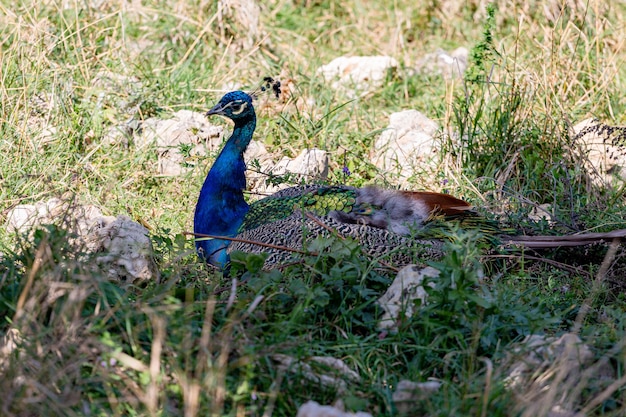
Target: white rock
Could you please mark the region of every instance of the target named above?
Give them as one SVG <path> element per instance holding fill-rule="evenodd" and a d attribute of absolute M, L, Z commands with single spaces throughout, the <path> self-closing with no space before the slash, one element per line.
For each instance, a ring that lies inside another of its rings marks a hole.
<path fill-rule="evenodd" d="M 118 125 L 114 126 L 111 126 L 105 130 L 102 136 L 101 141 L 102 144 L 107 145 L 121 144 L 127 147 L 128 143 L 128 139 L 131 135 L 127 128 L 123 125 Z"/>
<path fill-rule="evenodd" d="M 270 357 L 277 363 L 279 368 L 285 371 L 296 373 L 306 381 L 330 388 L 336 389 L 338 393 L 346 392 L 347 387 L 347 381 L 358 383 L 360 379 L 359 375 L 348 367 L 340 358 L 313 356 L 305 362 L 284 354 L 275 354 Z M 319 365 L 322 365 L 324 369 L 328 369 L 328 371 L 319 371 Z"/>
<path fill-rule="evenodd" d="M 552 206 L 548 202 L 543 204 L 533 205 L 528 215 L 528 219 L 533 221 L 538 222 L 545 220 L 552 226 L 556 223 L 554 219 Z"/>
<path fill-rule="evenodd" d="M 268 177 L 267 172 L 271 171 L 274 164 L 272 156 L 268 151 L 264 144 L 258 141 L 252 140 L 243 156 L 247 166 L 246 175 L 247 186 L 251 194 L 253 199 L 265 197 L 268 194 L 267 189 L 271 186 L 265 183 Z"/>
<path fill-rule="evenodd" d="M 318 403 L 314 401 L 309 401 L 299 407 L 296 417 L 372 417 L 370 413 L 362 412 L 352 413 L 343 411 L 343 410 L 333 406 L 323 406 Z"/>
<path fill-rule="evenodd" d="M 262 174 L 256 173 L 249 170 L 247 174 L 250 187 L 253 193 L 262 196 L 268 195 L 290 186 L 295 182 L 299 182 L 303 180 L 307 182 L 313 182 L 313 180 L 322 180 L 327 178 L 329 165 L 328 155 L 326 151 L 314 148 L 301 151 L 299 155 L 292 159 L 284 156 L 278 163 L 274 164 L 271 159 L 260 160 Z M 282 184 L 275 185 L 267 183 L 268 173 L 278 176 L 289 175 L 289 180 Z"/>
<path fill-rule="evenodd" d="M 159 275 L 152 256 L 153 252 L 148 230 L 126 216 L 111 217 L 107 216 L 100 218 L 92 224 L 89 234 L 86 238 L 88 250 L 97 254 L 97 260 L 99 264 L 103 265 L 110 279 L 124 283 L 140 282 L 154 279 L 158 281 Z"/>
<path fill-rule="evenodd" d="M 8 213 L 6 226 L 8 233 L 24 233 L 38 226 L 45 224 L 56 224 L 72 230 L 80 235 L 85 233 L 93 219 L 102 216 L 102 212 L 96 206 L 90 205 L 78 205 L 63 201 L 57 198 L 53 198 L 47 201 L 43 201 L 30 205 L 19 205 L 14 208 Z"/>
<path fill-rule="evenodd" d="M 186 146 L 189 156 L 206 155 L 206 149 L 215 150 L 221 145 L 223 134 L 223 127 L 212 125 L 206 120 L 204 114 L 187 110 L 180 110 L 169 119 L 150 118 L 143 122 L 141 134 L 135 138 L 135 144 L 139 149 L 155 143 L 159 153 L 158 160 L 159 174 L 170 176 L 181 175 L 186 169 L 183 165 L 187 155 L 181 154 L 181 148 Z"/>
<path fill-rule="evenodd" d="M 373 163 L 386 175 L 396 176 L 401 184 L 406 184 L 407 180 L 416 174 L 421 173 L 432 166 L 438 151 L 438 146 L 435 142 L 434 137 L 439 130 L 438 124 L 416 110 L 407 110 L 390 115 L 390 124 L 375 141 L 370 155 Z"/>
<path fill-rule="evenodd" d="M 328 368 L 333 370 L 344 379 L 353 382 L 357 382 L 361 380 L 358 374 L 347 366 L 347 365 L 343 360 L 328 356 L 311 356 L 310 361 L 323 365 Z"/>
<path fill-rule="evenodd" d="M 403 415 L 408 414 L 417 408 L 416 403 L 423 401 L 439 390 L 442 384 L 436 380 L 419 383 L 407 380 L 401 380 L 397 385 L 396 389 L 392 395 L 392 400 L 399 414 Z"/>
<path fill-rule="evenodd" d="M 281 175 L 285 173 L 291 173 L 318 178 L 327 176 L 328 171 L 328 156 L 326 151 L 314 148 L 304 150 L 297 156 L 293 159 L 283 157 L 276 165 L 273 172 L 276 174 Z"/>
<path fill-rule="evenodd" d="M 34 225 L 36 217 L 37 209 L 35 205 L 19 205 L 10 210 L 7 216 L 6 228 L 8 233 L 22 233 L 28 230 Z"/>
<path fill-rule="evenodd" d="M 566 333 L 559 337 L 536 335 L 529 335 L 521 342 L 515 345 L 508 355 L 505 363 L 502 367 L 505 377 L 504 381 L 507 388 L 514 391 L 523 402 L 526 415 L 535 415 L 546 414 L 546 406 L 550 407 L 548 415 L 555 416 L 565 416 L 576 415 L 572 412 L 581 406 L 580 386 L 591 389 L 600 389 L 602 378 L 611 381 L 615 379 L 614 370 L 610 364 L 599 365 L 592 364 L 594 355 L 590 347 L 586 344 L 575 333 Z M 591 369 L 595 371 L 591 374 L 586 373 Z"/>
<path fill-rule="evenodd" d="M 253 140 L 252 139 L 244 155 L 244 159 L 247 163 L 249 168 L 253 160 L 256 161 L 262 166 L 274 165 L 271 154 L 269 153 L 263 143 Z"/>
<path fill-rule="evenodd" d="M 264 197 L 269 186 L 265 183 L 268 177 L 267 173 L 274 164 L 272 156 L 267 150 L 263 143 L 253 140 L 252 140 L 244 154 L 244 158 L 247 168 L 245 173 L 246 177 L 247 188 L 250 192 L 253 200 Z"/>
<path fill-rule="evenodd" d="M 441 74 L 445 79 L 462 78 L 467 68 L 468 63 L 469 51 L 465 47 L 460 47 L 450 53 L 440 49 L 433 53 L 427 54 L 417 62 L 415 66 L 417 71 L 428 74 Z"/>
<path fill-rule="evenodd" d="M 40 144 L 48 144 L 54 141 L 57 135 L 58 130 L 56 126 L 45 125 L 36 135 L 36 140 L 40 142 Z"/>
<path fill-rule="evenodd" d="M 423 286 L 423 282 L 427 277 L 436 279 L 439 275 L 439 271 L 431 267 L 421 268 L 416 265 L 407 265 L 399 271 L 396 277 L 385 293 L 379 298 L 378 303 L 384 312 L 379 323 L 379 329 L 397 331 L 397 324 L 402 319 L 401 315 L 408 318 L 413 316 L 414 310 L 415 300 L 420 299 L 423 306 L 427 300 L 427 294 Z M 428 285 L 434 286 L 432 282 Z"/>
<path fill-rule="evenodd" d="M 113 126 L 111 126 L 105 130 L 101 138 L 101 143 L 105 145 L 111 145 L 120 144 L 124 146 L 129 146 L 129 139 L 131 139 L 136 131 L 141 127 L 141 121 L 131 118 L 123 123 Z"/>
<path fill-rule="evenodd" d="M 326 81 L 332 81 L 331 85 L 333 89 L 343 89 L 352 96 L 357 96 L 354 90 L 366 90 L 381 87 L 389 71 L 398 67 L 398 63 L 394 58 L 387 56 L 343 56 L 334 59 L 329 63 L 318 68 L 317 73 L 321 75 Z"/>
<path fill-rule="evenodd" d="M 306 149 L 302 151 L 294 159 L 284 157 L 270 169 L 273 175 L 281 175 L 294 174 L 296 182 L 302 179 L 309 181 L 316 179 L 326 179 L 328 172 L 328 155 L 326 151 L 314 148 L 312 149 Z M 275 192 L 290 185 L 285 184 L 277 187 L 270 188 L 266 191 Z"/>
<path fill-rule="evenodd" d="M 518 360 L 509 368 L 508 376 L 505 380 L 509 387 L 513 387 L 520 386 L 527 382 L 529 378 L 537 377 L 537 371 L 548 367 L 558 361 L 572 362 L 573 368 L 571 368 L 572 373 L 578 372 L 580 365 L 587 363 L 593 358 L 593 354 L 589 346 L 583 344 L 579 337 L 572 333 L 566 333 L 559 338 L 541 335 L 529 335 L 513 349 L 511 356 Z"/>
<path fill-rule="evenodd" d="M 606 125 L 593 118 L 589 118 L 577 124 L 573 128 L 573 138 L 579 145 L 586 156 L 584 165 L 596 185 L 617 185 L 622 184 L 626 173 L 626 152 L 623 146 L 618 144 L 626 142 L 626 128 L 622 127 L 614 127 Z"/>
<path fill-rule="evenodd" d="M 7 222 L 7 231 L 14 233 L 25 233 L 45 224 L 53 224 L 70 231 L 75 235 L 68 239 L 68 244 L 79 250 L 84 250 L 88 253 L 97 254 L 97 259 L 99 263 L 107 273 L 110 279 L 120 282 L 130 283 L 159 278 L 159 274 L 152 257 L 153 252 L 148 230 L 144 227 L 125 216 L 114 217 L 104 216 L 98 206 L 71 204 L 56 197 L 47 201 L 34 204 L 17 206 L 9 212 Z"/>

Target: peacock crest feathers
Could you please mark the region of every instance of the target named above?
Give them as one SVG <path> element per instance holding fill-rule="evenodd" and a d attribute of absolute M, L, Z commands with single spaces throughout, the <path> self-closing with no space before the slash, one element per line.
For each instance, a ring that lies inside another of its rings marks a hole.
<path fill-rule="evenodd" d="M 248 94 L 254 98 L 258 98 L 262 94 L 266 92 L 271 91 L 274 96 L 278 99 L 281 94 L 281 82 L 270 77 L 264 77 L 262 83 L 258 88 Z"/>

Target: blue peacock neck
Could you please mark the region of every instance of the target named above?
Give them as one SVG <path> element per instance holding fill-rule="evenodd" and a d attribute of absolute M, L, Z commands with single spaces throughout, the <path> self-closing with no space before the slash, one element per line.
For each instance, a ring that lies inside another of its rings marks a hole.
<path fill-rule="evenodd" d="M 256 126 L 256 117 L 253 112 L 249 117 L 235 121 L 233 133 L 218 156 L 204 181 L 196 207 L 194 219 L 194 229 L 195 233 L 229 237 L 235 237 L 249 208 L 244 198 L 243 192 L 246 187 L 245 171 L 246 167 L 243 155 L 249 144 Z M 196 240 L 196 247 L 200 256 L 212 264 L 221 268 L 225 267 L 229 259 L 226 249 L 231 241 L 220 239 Z"/>

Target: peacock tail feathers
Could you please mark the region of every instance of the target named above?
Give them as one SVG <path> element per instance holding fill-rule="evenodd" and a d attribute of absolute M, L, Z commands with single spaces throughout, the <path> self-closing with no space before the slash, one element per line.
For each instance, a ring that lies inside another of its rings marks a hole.
<path fill-rule="evenodd" d="M 426 239 L 448 239 L 453 231 L 458 229 L 475 231 L 481 236 L 478 240 L 479 243 L 486 243 L 492 246 L 496 246 L 500 244 L 501 240 L 501 236 L 518 234 L 516 230 L 511 228 L 505 228 L 496 220 L 489 219 L 484 216 L 472 211 L 462 215 L 450 216 L 444 216 L 440 214 L 433 214 L 425 224 L 416 233 L 419 238 Z"/>

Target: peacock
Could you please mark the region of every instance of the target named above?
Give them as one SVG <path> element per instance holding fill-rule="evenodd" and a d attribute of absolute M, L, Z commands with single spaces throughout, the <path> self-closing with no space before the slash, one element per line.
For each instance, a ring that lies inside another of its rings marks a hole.
<path fill-rule="evenodd" d="M 246 167 L 243 156 L 252 138 L 256 125 L 256 116 L 252 101 L 252 96 L 242 91 L 234 91 L 225 94 L 219 102 L 205 114 L 209 115 L 221 115 L 230 119 L 234 122 L 233 131 L 208 173 L 200 192 L 194 215 L 194 233 L 228 237 L 235 237 L 239 232 L 250 207 L 244 198 L 243 192 L 246 187 L 245 171 Z M 196 246 L 199 256 L 208 262 L 220 268 L 224 268 L 229 260 L 227 249 L 231 240 L 215 238 L 211 239 L 203 238 L 196 241 Z"/>
<path fill-rule="evenodd" d="M 235 91 L 226 94 L 205 114 L 225 116 L 234 123 L 233 131 L 208 173 L 200 192 L 194 215 L 194 231 L 198 256 L 222 270 L 229 264 L 229 253 L 234 250 L 250 252 L 270 252 L 265 264 L 277 264 L 287 259 L 291 253 L 282 248 L 301 249 L 303 242 L 319 236 L 333 234 L 352 237 L 358 240 L 369 255 L 377 257 L 390 254 L 392 262 L 406 264 L 412 261 L 404 251 L 398 249 L 409 245 L 418 251 L 420 257 L 431 259 L 442 257 L 442 242 L 420 233 L 433 223 L 453 219 L 477 217 L 471 205 L 465 201 L 447 194 L 431 192 L 388 190 L 370 186 L 360 188 L 342 185 L 305 185 L 288 188 L 250 204 L 243 198 L 246 186 L 244 154 L 253 136 L 256 125 L 256 115 L 253 103 L 254 93 Z M 511 237 L 507 242 L 532 247 L 544 247 L 567 246 L 591 243 L 580 237 Z M 271 88 L 278 95 L 280 91 L 280 83 L 267 78 L 264 90 Z M 615 236 L 592 236 L 591 241 L 604 240 Z M 497 232 L 497 228 L 491 227 L 491 232 Z"/>

